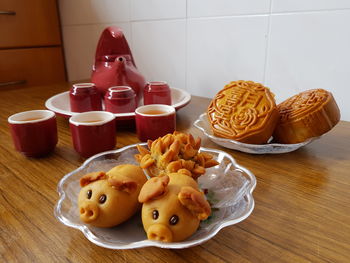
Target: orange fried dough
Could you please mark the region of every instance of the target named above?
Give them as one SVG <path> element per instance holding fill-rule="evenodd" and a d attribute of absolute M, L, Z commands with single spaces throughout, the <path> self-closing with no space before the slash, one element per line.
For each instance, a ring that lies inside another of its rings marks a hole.
<path fill-rule="evenodd" d="M 173 134 L 168 134 L 153 141 L 148 140 L 148 146 L 149 150 L 139 145 L 137 147 L 140 153 L 135 155 L 136 160 L 140 163 L 140 167 L 147 170 L 150 176 L 160 176 L 171 173 L 177 172 L 188 175 L 196 179 L 201 175 L 205 173 L 205 169 L 214 166 L 219 163 L 213 159 L 212 155 L 205 153 L 200 153 L 199 150 L 201 142 L 200 138 L 194 139 L 192 135 L 175 131 Z"/>

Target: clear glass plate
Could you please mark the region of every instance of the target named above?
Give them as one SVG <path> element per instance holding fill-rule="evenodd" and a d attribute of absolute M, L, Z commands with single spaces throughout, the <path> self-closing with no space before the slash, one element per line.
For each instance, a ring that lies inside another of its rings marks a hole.
<path fill-rule="evenodd" d="M 271 143 L 272 138 L 270 138 L 269 142 L 265 144 L 250 144 L 244 143 L 229 139 L 223 138 L 218 137 L 214 135 L 210 126 L 208 118 L 206 113 L 202 113 L 199 117 L 194 123 L 194 126 L 200 130 L 211 140 L 215 143 L 226 148 L 236 150 L 247 153 L 256 154 L 277 154 L 291 152 L 296 150 L 310 143 L 320 137 L 311 138 L 303 142 L 294 144 L 287 144 Z"/>
<path fill-rule="evenodd" d="M 80 222 L 77 204 L 77 200 L 80 189 L 79 181 L 81 176 L 89 172 L 104 170 L 106 171 L 119 164 L 126 163 L 137 164 L 133 156 L 138 152 L 135 144 L 117 150 L 101 153 L 86 160 L 82 166 L 63 177 L 58 184 L 59 199 L 55 207 L 54 213 L 57 219 L 64 224 L 70 227 L 80 230 L 93 243 L 100 246 L 112 249 L 128 249 L 152 246 L 156 247 L 178 249 L 198 245 L 208 240 L 217 234 L 219 230 L 227 226 L 235 224 L 243 220 L 249 216 L 253 210 L 254 206 L 254 201 L 252 193 L 256 185 L 256 178 L 249 170 L 237 164 L 233 158 L 228 154 L 222 151 L 204 148 L 200 148 L 201 152 L 211 153 L 220 164 L 215 167 L 208 168 L 205 174 L 199 178 L 198 182 L 202 189 L 207 189 L 207 199 L 212 203 L 212 215 L 206 220 L 201 222 L 199 229 L 189 238 L 181 242 L 165 243 L 148 240 L 143 228 L 140 213 L 138 213 L 126 222 L 118 226 L 111 228 L 99 228 L 90 226 Z"/>

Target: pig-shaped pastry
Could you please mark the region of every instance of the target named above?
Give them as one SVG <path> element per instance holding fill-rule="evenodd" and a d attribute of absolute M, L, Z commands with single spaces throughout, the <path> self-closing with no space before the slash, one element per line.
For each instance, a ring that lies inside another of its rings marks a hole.
<path fill-rule="evenodd" d="M 106 173 L 104 172 L 95 172 L 84 175 L 80 180 L 80 184 L 82 188 L 79 194 L 78 203 L 80 218 L 83 222 L 98 227 L 110 227 L 115 226 L 125 221 L 135 214 L 135 213 L 141 205 L 138 201 L 138 197 L 141 188 L 147 180 L 147 179 L 141 168 L 137 166 L 129 164 L 123 164 L 115 167 Z"/>
<path fill-rule="evenodd" d="M 189 237 L 198 229 L 200 221 L 205 219 L 211 214 L 211 208 L 204 195 L 199 189 L 197 182 L 191 177 L 185 174 L 177 173 L 172 173 L 159 177 L 154 177 L 147 181 L 142 188 L 139 195 L 139 202 L 143 203 L 142 208 L 142 220 L 144 229 L 147 234 L 148 239 L 156 241 L 169 242 L 176 242 L 181 241 Z"/>

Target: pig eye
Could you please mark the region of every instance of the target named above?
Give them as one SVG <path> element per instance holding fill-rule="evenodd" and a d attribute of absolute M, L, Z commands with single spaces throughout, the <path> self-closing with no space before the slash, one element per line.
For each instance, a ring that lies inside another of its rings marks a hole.
<path fill-rule="evenodd" d="M 92 190 L 88 190 L 87 193 L 87 198 L 90 199 L 92 195 Z"/>
<path fill-rule="evenodd" d="M 104 204 L 107 198 L 105 194 L 104 194 L 100 196 L 99 199 L 99 203 L 103 204 L 103 202 Z"/>
<path fill-rule="evenodd" d="M 153 210 L 152 212 L 152 216 L 154 220 L 158 219 L 159 215 L 159 214 L 158 210 Z"/>
<path fill-rule="evenodd" d="M 172 225 L 176 225 L 178 223 L 179 219 L 180 218 L 176 215 L 173 215 L 169 220 L 169 224 Z"/>

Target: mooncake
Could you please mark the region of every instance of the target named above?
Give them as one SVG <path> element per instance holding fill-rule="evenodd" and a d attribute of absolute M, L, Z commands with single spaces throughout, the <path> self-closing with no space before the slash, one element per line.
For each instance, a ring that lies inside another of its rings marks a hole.
<path fill-rule="evenodd" d="M 275 141 L 289 144 L 302 142 L 309 138 L 319 136 L 331 130 L 340 120 L 340 112 L 336 102 L 330 92 L 322 89 L 315 89 L 302 92 L 289 98 L 281 103 L 277 107 L 280 114 L 280 118 L 273 135 Z"/>
<path fill-rule="evenodd" d="M 256 144 L 261 144 L 266 143 L 271 136 L 274 130 L 279 118 L 278 112 L 273 93 L 269 89 L 261 84 L 250 81 L 244 81 L 240 80 L 231 82 L 225 86 L 222 90 L 218 92 L 208 107 L 207 113 L 212 130 L 216 136 L 230 139 L 245 143 Z"/>

